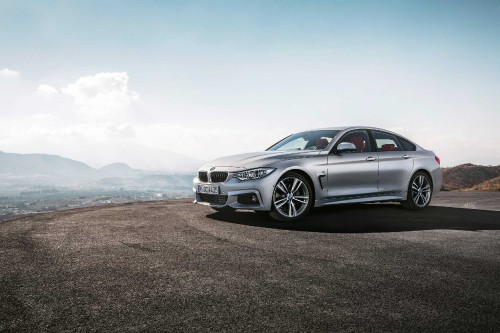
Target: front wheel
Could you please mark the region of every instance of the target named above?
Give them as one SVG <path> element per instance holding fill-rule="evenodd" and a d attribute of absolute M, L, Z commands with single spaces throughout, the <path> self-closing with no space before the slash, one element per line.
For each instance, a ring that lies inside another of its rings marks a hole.
<path fill-rule="evenodd" d="M 402 206 L 407 209 L 418 210 L 426 208 L 429 204 L 431 200 L 432 194 L 432 180 L 426 173 L 422 172 L 416 172 L 410 180 L 408 190 L 408 195 L 407 200 L 402 202 Z"/>
<path fill-rule="evenodd" d="M 307 214 L 311 207 L 313 202 L 313 193 L 312 188 L 308 180 L 300 174 L 293 172 L 287 172 L 278 181 L 274 188 L 272 200 L 272 208 L 270 215 L 274 220 L 289 222 L 298 220 L 302 218 Z"/>

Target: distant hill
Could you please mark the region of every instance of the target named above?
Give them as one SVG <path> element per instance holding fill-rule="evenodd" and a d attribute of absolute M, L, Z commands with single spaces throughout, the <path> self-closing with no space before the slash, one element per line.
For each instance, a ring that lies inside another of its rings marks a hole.
<path fill-rule="evenodd" d="M 85 175 L 93 173 L 96 170 L 84 163 L 59 156 L 55 155 L 39 154 L 21 154 L 0 152 L 0 174 L 27 175 Z"/>
<path fill-rule="evenodd" d="M 443 168 L 443 190 L 500 190 L 500 187 L 497 181 L 492 180 L 500 176 L 500 165 L 496 166 L 481 166 L 468 163 L 449 168 Z"/>
<path fill-rule="evenodd" d="M 481 183 L 470 188 L 465 191 L 500 191 L 500 176 L 494 178 Z"/>
<path fill-rule="evenodd" d="M 119 143 L 110 142 L 97 145 L 92 149 L 69 153 L 65 156 L 79 160 L 88 161 L 93 161 L 96 165 L 103 166 L 119 162 L 123 162 L 134 168 L 151 172 L 174 173 L 194 173 L 206 162 L 195 158 L 167 150 L 156 148 L 148 147 L 132 143 Z"/>
<path fill-rule="evenodd" d="M 125 178 L 135 177 L 141 175 L 143 171 L 132 168 L 125 163 L 112 163 L 101 168 L 97 170 L 98 174 L 103 177 L 112 178 L 114 177 Z"/>

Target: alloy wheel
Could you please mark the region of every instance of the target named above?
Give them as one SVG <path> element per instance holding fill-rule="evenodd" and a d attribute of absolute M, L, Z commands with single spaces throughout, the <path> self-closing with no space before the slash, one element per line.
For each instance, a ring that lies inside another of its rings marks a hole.
<path fill-rule="evenodd" d="M 294 218 L 301 215 L 307 209 L 310 198 L 309 190 L 306 184 L 301 179 L 294 177 L 288 177 L 280 180 L 276 185 L 273 196 L 273 202 L 276 209 L 279 213 L 288 218 Z"/>
<path fill-rule="evenodd" d="M 419 207 L 425 207 L 429 203 L 431 196 L 431 187 L 430 182 L 426 176 L 419 174 L 413 181 L 411 190 L 413 202 Z"/>

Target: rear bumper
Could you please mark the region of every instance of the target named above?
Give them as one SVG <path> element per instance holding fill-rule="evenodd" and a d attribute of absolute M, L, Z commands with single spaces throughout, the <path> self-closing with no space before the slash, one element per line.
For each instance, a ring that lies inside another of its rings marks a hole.
<path fill-rule="evenodd" d="M 431 174 L 433 182 L 433 195 L 438 193 L 440 192 L 442 187 L 443 179 L 442 169 L 440 167 L 435 169 L 431 172 Z"/>
<path fill-rule="evenodd" d="M 213 183 L 201 182 L 197 176 L 193 180 L 193 191 L 195 195 L 195 203 L 206 205 L 217 208 L 230 207 L 236 209 L 245 209 L 263 211 L 270 211 L 274 186 L 277 182 L 279 178 L 279 174 L 275 172 L 262 179 L 255 180 L 241 181 L 236 178 L 232 178 L 222 183 Z M 219 186 L 219 195 L 202 194 L 197 193 L 198 185 L 205 185 L 207 184 Z M 254 204 L 245 204 L 238 202 L 238 195 L 252 194 L 257 197 L 258 202 Z"/>

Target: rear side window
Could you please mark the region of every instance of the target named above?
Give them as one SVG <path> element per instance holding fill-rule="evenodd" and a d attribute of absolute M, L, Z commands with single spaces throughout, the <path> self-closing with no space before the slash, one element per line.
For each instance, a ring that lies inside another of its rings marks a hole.
<path fill-rule="evenodd" d="M 374 137 L 377 149 L 378 152 L 393 151 L 399 151 L 403 150 L 402 146 L 396 136 L 389 133 L 377 131 L 372 131 L 373 137 Z"/>
<path fill-rule="evenodd" d="M 416 146 L 412 143 L 405 139 L 400 137 L 397 137 L 398 141 L 401 143 L 403 151 L 414 151 L 416 150 Z"/>

